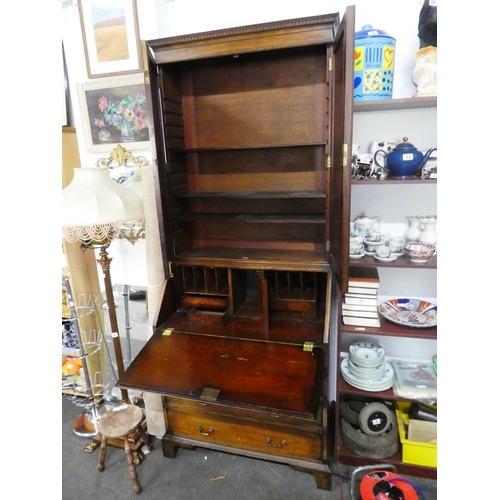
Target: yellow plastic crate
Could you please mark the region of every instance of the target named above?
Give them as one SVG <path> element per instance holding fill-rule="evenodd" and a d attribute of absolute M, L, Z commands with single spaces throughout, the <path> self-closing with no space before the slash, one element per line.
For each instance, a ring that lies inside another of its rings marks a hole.
<path fill-rule="evenodd" d="M 412 441 L 406 439 L 405 423 L 407 427 L 409 423 L 409 414 L 410 403 L 402 402 L 396 402 L 396 414 L 398 426 L 400 441 L 402 445 L 402 462 L 405 463 L 425 466 L 437 468 L 437 444 L 426 443 L 422 442 Z"/>

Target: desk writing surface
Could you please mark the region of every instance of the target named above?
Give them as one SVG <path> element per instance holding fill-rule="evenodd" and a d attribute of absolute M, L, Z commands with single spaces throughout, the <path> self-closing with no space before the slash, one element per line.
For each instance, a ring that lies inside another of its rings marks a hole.
<path fill-rule="evenodd" d="M 174 396 L 202 399 L 206 388 L 211 395 L 217 391 L 217 402 L 294 414 L 313 418 L 316 412 L 323 358 L 322 348 L 315 346 L 312 352 L 304 351 L 302 345 L 203 335 L 175 331 L 170 335 L 162 335 L 162 331 L 157 331 L 120 378 L 117 385 L 122 388 L 140 390 Z"/>

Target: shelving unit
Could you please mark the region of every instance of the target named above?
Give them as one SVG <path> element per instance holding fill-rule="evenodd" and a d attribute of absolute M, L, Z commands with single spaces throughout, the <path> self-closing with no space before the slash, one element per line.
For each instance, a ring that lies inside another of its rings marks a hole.
<path fill-rule="evenodd" d="M 345 381 L 339 372 L 337 376 L 335 415 L 335 441 L 334 462 L 355 466 L 379 463 L 391 463 L 396 466 L 399 473 L 432 478 L 437 478 L 437 472 L 435 468 L 403 463 L 400 451 L 386 459 L 372 459 L 355 454 L 343 444 L 340 429 L 340 405 L 347 398 L 369 401 L 388 401 L 405 400 L 395 396 L 392 388 L 381 392 L 373 392 L 363 391 L 352 386 Z M 409 328 L 395 324 L 380 316 L 381 327 L 377 328 L 345 326 L 342 322 L 340 313 L 338 322 L 337 357 L 337 367 L 340 367 L 341 360 L 348 353 L 342 352 L 342 346 L 348 344 L 350 338 L 358 340 L 362 338 L 383 344 L 380 339 L 390 342 L 396 339 L 401 350 L 401 339 L 435 343 L 437 339 L 437 328 Z M 427 97 L 376 101 L 356 102 L 353 106 L 354 113 L 364 113 L 371 112 L 382 113 L 386 111 L 405 110 L 410 114 L 414 110 L 437 107 L 437 97 Z M 349 259 L 349 267 L 378 267 L 381 271 L 386 269 L 395 270 L 404 278 L 404 273 L 411 269 L 418 269 L 424 272 L 437 272 L 437 256 L 432 257 L 425 263 L 413 263 L 405 255 L 389 263 L 380 262 L 373 257 L 367 255 L 360 259 Z M 419 179 L 397 180 L 389 178 L 382 180 L 351 180 L 351 199 L 359 203 L 355 198 L 357 189 L 361 187 L 366 194 L 366 189 L 375 190 L 387 189 L 396 190 L 401 186 L 417 186 L 422 192 L 422 200 L 425 200 L 427 187 L 436 188 L 437 179 Z M 386 207 L 385 213 L 394 214 L 394 219 L 401 218 L 398 207 Z M 340 290 L 336 298 L 338 310 L 341 311 L 342 294 Z M 416 356 L 415 352 L 407 353 L 399 351 L 401 357 L 412 358 Z M 412 292 L 412 283 L 408 282 L 408 297 L 415 296 Z M 376 196 L 372 194 L 370 199 L 372 203 Z M 381 199 L 379 203 L 383 204 L 385 200 Z M 404 217 L 411 214 L 403 213 Z M 383 130 L 378 132 L 384 134 Z"/>

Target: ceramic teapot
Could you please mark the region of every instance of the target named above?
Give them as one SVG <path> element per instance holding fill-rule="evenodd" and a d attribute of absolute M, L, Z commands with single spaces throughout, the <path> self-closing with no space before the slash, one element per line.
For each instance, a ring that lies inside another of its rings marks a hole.
<path fill-rule="evenodd" d="M 381 222 L 380 216 L 376 216 L 370 217 L 364 213 L 355 220 L 353 225 L 355 233 L 356 233 L 364 237 L 369 231 L 379 229 Z"/>
<path fill-rule="evenodd" d="M 387 152 L 382 149 L 377 150 L 374 154 L 374 161 L 376 165 L 383 169 L 387 168 L 392 177 L 401 179 L 410 178 L 418 174 L 420 170 L 424 167 L 432 152 L 437 151 L 437 148 L 431 148 L 424 154 L 418 150 L 413 144 L 409 143 L 407 137 L 403 137 L 403 142 L 399 144 L 392 151 Z M 379 156 L 384 156 L 384 164 L 379 162 Z"/>

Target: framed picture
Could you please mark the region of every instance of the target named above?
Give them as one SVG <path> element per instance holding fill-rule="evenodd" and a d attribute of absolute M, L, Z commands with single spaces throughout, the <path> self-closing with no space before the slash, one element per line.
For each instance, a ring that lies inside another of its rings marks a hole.
<path fill-rule="evenodd" d="M 64 48 L 64 43 L 62 46 L 62 110 L 62 126 L 65 127 L 70 126 L 70 108 L 69 89 L 67 68 L 66 64 Z"/>
<path fill-rule="evenodd" d="M 107 84 L 103 80 L 77 84 L 79 102 L 83 124 L 83 134 L 87 151 L 92 152 L 111 151 L 114 144 L 122 144 L 129 150 L 146 149 L 150 147 L 150 141 L 144 78 L 142 73 L 138 75 L 124 76 L 106 80 Z"/>
<path fill-rule="evenodd" d="M 88 77 L 93 78 L 116 75 L 142 72 L 142 55 L 138 29 L 136 0 L 79 0 L 78 5 L 87 67 Z"/>

